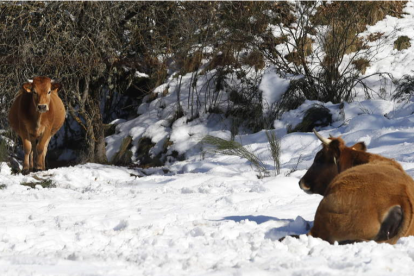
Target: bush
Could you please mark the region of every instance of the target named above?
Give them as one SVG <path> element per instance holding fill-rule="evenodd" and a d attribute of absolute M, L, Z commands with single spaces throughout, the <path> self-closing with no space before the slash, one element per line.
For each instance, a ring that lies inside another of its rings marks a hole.
<path fill-rule="evenodd" d="M 376 33 L 369 34 L 369 36 L 367 38 L 368 41 L 373 42 L 378 40 L 383 37 L 384 33 L 382 32 L 374 32 Z"/>
<path fill-rule="evenodd" d="M 395 93 L 392 98 L 395 100 L 406 96 L 408 95 L 410 97 L 413 95 L 414 91 L 414 76 L 410 75 L 405 75 L 399 80 L 394 80 L 394 84 L 396 85 Z"/>
<path fill-rule="evenodd" d="M 241 60 L 242 64 L 247 65 L 251 67 L 255 67 L 256 70 L 259 70 L 264 68 L 265 66 L 265 61 L 263 56 L 261 52 L 257 51 L 254 51 L 242 57 Z"/>
<path fill-rule="evenodd" d="M 367 59 L 361 58 L 352 62 L 356 69 L 362 73 L 360 74 L 365 74 L 366 70 L 370 65 L 370 63 Z"/>
<path fill-rule="evenodd" d="M 361 37 L 360 33 L 364 31 L 368 24 L 374 24 L 389 14 L 400 16 L 405 5 L 405 2 L 346 2 L 295 2 L 295 4 L 286 4 L 291 6 L 295 15 L 294 19 L 295 25 L 288 25 L 273 17 L 269 16 L 269 24 L 279 30 L 278 37 L 284 37 L 284 40 L 279 40 L 276 44 L 276 37 L 272 37 L 272 32 L 258 34 L 264 43 L 258 42 L 258 48 L 275 68 L 281 72 L 296 76 L 304 76 L 297 88 L 306 99 L 326 102 L 339 103 L 343 101 L 352 101 L 357 91 L 357 87 L 362 87 L 368 99 L 373 92 L 365 82 L 366 76 L 360 77 L 366 63 L 361 64 L 361 71 L 351 64 L 354 60 L 370 60 L 377 54 L 382 41 L 378 42 L 376 46 L 369 47 L 368 40 Z M 368 39 L 379 39 L 383 35 L 379 34 Z M 319 47 L 310 48 L 313 40 Z M 378 72 L 372 75 L 386 76 L 386 74 Z M 343 59 L 346 54 L 349 58 Z"/>
<path fill-rule="evenodd" d="M 394 49 L 397 49 L 399 51 L 410 48 L 411 46 L 410 40 L 409 37 L 405 36 L 400 36 L 394 43 Z"/>

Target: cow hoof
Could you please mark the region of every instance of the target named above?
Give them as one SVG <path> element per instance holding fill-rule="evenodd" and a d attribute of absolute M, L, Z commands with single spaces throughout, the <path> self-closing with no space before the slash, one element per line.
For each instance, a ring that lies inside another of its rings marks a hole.
<path fill-rule="evenodd" d="M 33 169 L 33 172 L 38 172 L 42 171 L 42 169 Z"/>
<path fill-rule="evenodd" d="M 31 172 L 27 169 L 24 169 L 20 172 L 24 175 L 26 175 L 30 173 Z"/>

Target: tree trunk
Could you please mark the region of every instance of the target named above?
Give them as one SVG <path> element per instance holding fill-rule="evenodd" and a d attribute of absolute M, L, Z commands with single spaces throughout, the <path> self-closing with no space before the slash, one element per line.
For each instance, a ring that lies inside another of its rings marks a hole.
<path fill-rule="evenodd" d="M 69 111 L 71 115 L 85 132 L 86 152 L 86 162 L 103 163 L 107 163 L 106 151 L 105 146 L 104 127 L 99 103 L 101 99 L 99 86 L 95 87 L 90 83 L 90 79 L 87 75 L 84 80 L 83 89 L 81 89 L 81 85 L 79 81 L 77 81 L 75 94 L 76 94 L 74 103 L 69 102 Z M 78 106 L 78 111 L 73 107 Z"/>
<path fill-rule="evenodd" d="M 107 163 L 108 161 L 106 156 L 105 141 L 104 132 L 103 119 L 100 108 L 101 94 L 101 86 L 98 84 L 97 86 L 91 85 L 89 88 L 91 89 L 85 106 L 86 112 L 89 116 L 88 134 L 87 136 L 89 148 L 88 149 L 88 154 L 90 162 L 101 163 Z"/>

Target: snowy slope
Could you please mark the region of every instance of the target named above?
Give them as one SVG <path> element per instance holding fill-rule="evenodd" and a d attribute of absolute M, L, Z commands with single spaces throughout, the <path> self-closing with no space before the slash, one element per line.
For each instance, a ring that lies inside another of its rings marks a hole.
<path fill-rule="evenodd" d="M 288 234 L 304 234 L 311 227 L 316 209 L 321 199 L 320 195 L 307 195 L 299 189 L 298 182 L 309 166 L 321 144 L 312 133 L 286 133 L 287 128 L 300 122 L 306 110 L 317 102 L 307 101 L 297 109 L 286 113 L 274 124 L 282 145 L 282 174 L 259 179 L 247 161 L 237 157 L 209 154 L 202 158 L 200 140 L 207 133 L 225 138 L 230 136 L 224 119 L 204 113 L 189 123 L 179 119 L 171 126 L 169 121 L 175 109 L 177 79 L 170 79 L 168 85 L 168 95 L 140 107 L 138 119 L 118 123 L 118 133 L 108 138 L 108 156 L 112 158 L 125 135 L 131 135 L 134 141 L 146 135 L 160 145 L 168 136 L 174 143 L 174 150 L 191 153 L 188 160 L 172 164 L 167 168 L 142 170 L 92 164 L 88 164 L 45 171 L 25 176 L 13 174 L 4 162 L 0 167 L 0 247 L 0 275 L 218 275 L 412 275 L 414 268 L 414 237 L 403 238 L 395 245 L 368 243 L 360 243 L 341 246 L 303 235 L 300 239 L 287 238 L 282 243 L 277 240 Z M 320 103 L 330 109 L 334 121 L 331 126 L 321 129 L 321 135 L 342 136 L 348 145 L 364 140 L 369 151 L 397 159 L 410 175 L 414 175 L 414 102 L 395 102 L 378 98 L 343 105 Z M 391 38 L 381 57 L 368 69 L 373 71 L 391 68 L 395 74 L 404 75 L 412 70 L 413 48 L 398 52 L 393 51 Z M 412 37 L 414 6 L 411 1 L 406 10 L 409 14 L 405 19 L 388 18 L 373 26 L 371 32 L 383 31 L 393 35 L 396 29 Z M 265 163 L 269 170 L 274 169 L 264 132 L 238 136 L 238 140 L 255 152 Z M 284 81 L 268 73 L 261 87 L 269 101 L 276 100 L 281 91 L 271 88 L 272 82 L 279 83 Z M 37 182 L 50 179 L 57 188 L 28 188 L 20 183 Z M 189 85 L 191 76 L 184 76 L 182 86 Z M 372 80 L 372 88 L 381 85 Z M 162 93 L 166 87 L 161 87 L 155 92 Z"/>
<path fill-rule="evenodd" d="M 298 182 L 320 147 L 320 143 L 312 133 L 291 133 L 282 137 L 282 175 L 259 179 L 246 160 L 224 155 L 194 156 L 189 160 L 173 164 L 166 175 L 154 174 L 146 176 L 140 171 L 118 167 L 89 164 L 51 170 L 26 176 L 11 175 L 8 166 L 2 165 L 0 181 L 8 187 L 0 192 L 0 275 L 275 275 L 322 275 L 410 275 L 414 267 L 414 237 L 403 238 L 394 246 L 371 242 L 342 246 L 329 244 L 323 240 L 303 236 L 298 240 L 289 238 L 282 242 L 277 240 L 287 234 L 305 234 L 312 224 L 314 214 L 321 197 L 317 195 L 307 195 L 299 189 Z M 365 140 L 370 151 L 394 158 L 401 162 L 410 175 L 414 175 L 414 115 L 399 115 L 398 110 L 413 107 L 408 104 L 395 105 L 393 102 L 379 100 L 348 104 L 344 108 L 345 117 L 335 116 L 337 125 L 345 118 L 348 122 L 337 127 L 333 126 L 321 131 L 323 135 L 341 135 L 348 144 Z M 255 134 L 242 136 L 242 141 L 259 155 L 272 170 L 272 164 L 263 131 Z M 37 181 L 34 176 L 39 179 L 51 179 L 57 188 L 43 189 L 39 186 L 35 189 L 27 188 L 19 183 Z M 299 155 L 303 155 L 298 170 L 287 176 L 296 163 Z M 327 104 L 333 114 L 341 112 L 337 105 Z M 300 109 L 290 112 L 297 115 L 313 102 L 307 102 Z M 360 111 L 368 108 L 373 111 L 369 115 Z M 386 114 L 397 114 L 388 120 Z M 288 113 L 285 120 L 294 116 Z"/>

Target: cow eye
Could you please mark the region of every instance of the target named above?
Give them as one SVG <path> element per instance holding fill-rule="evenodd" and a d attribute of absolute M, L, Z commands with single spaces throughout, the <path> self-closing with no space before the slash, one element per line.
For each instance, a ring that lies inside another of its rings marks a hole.
<path fill-rule="evenodd" d="M 47 93 L 50 94 L 51 94 L 51 90 Z"/>

